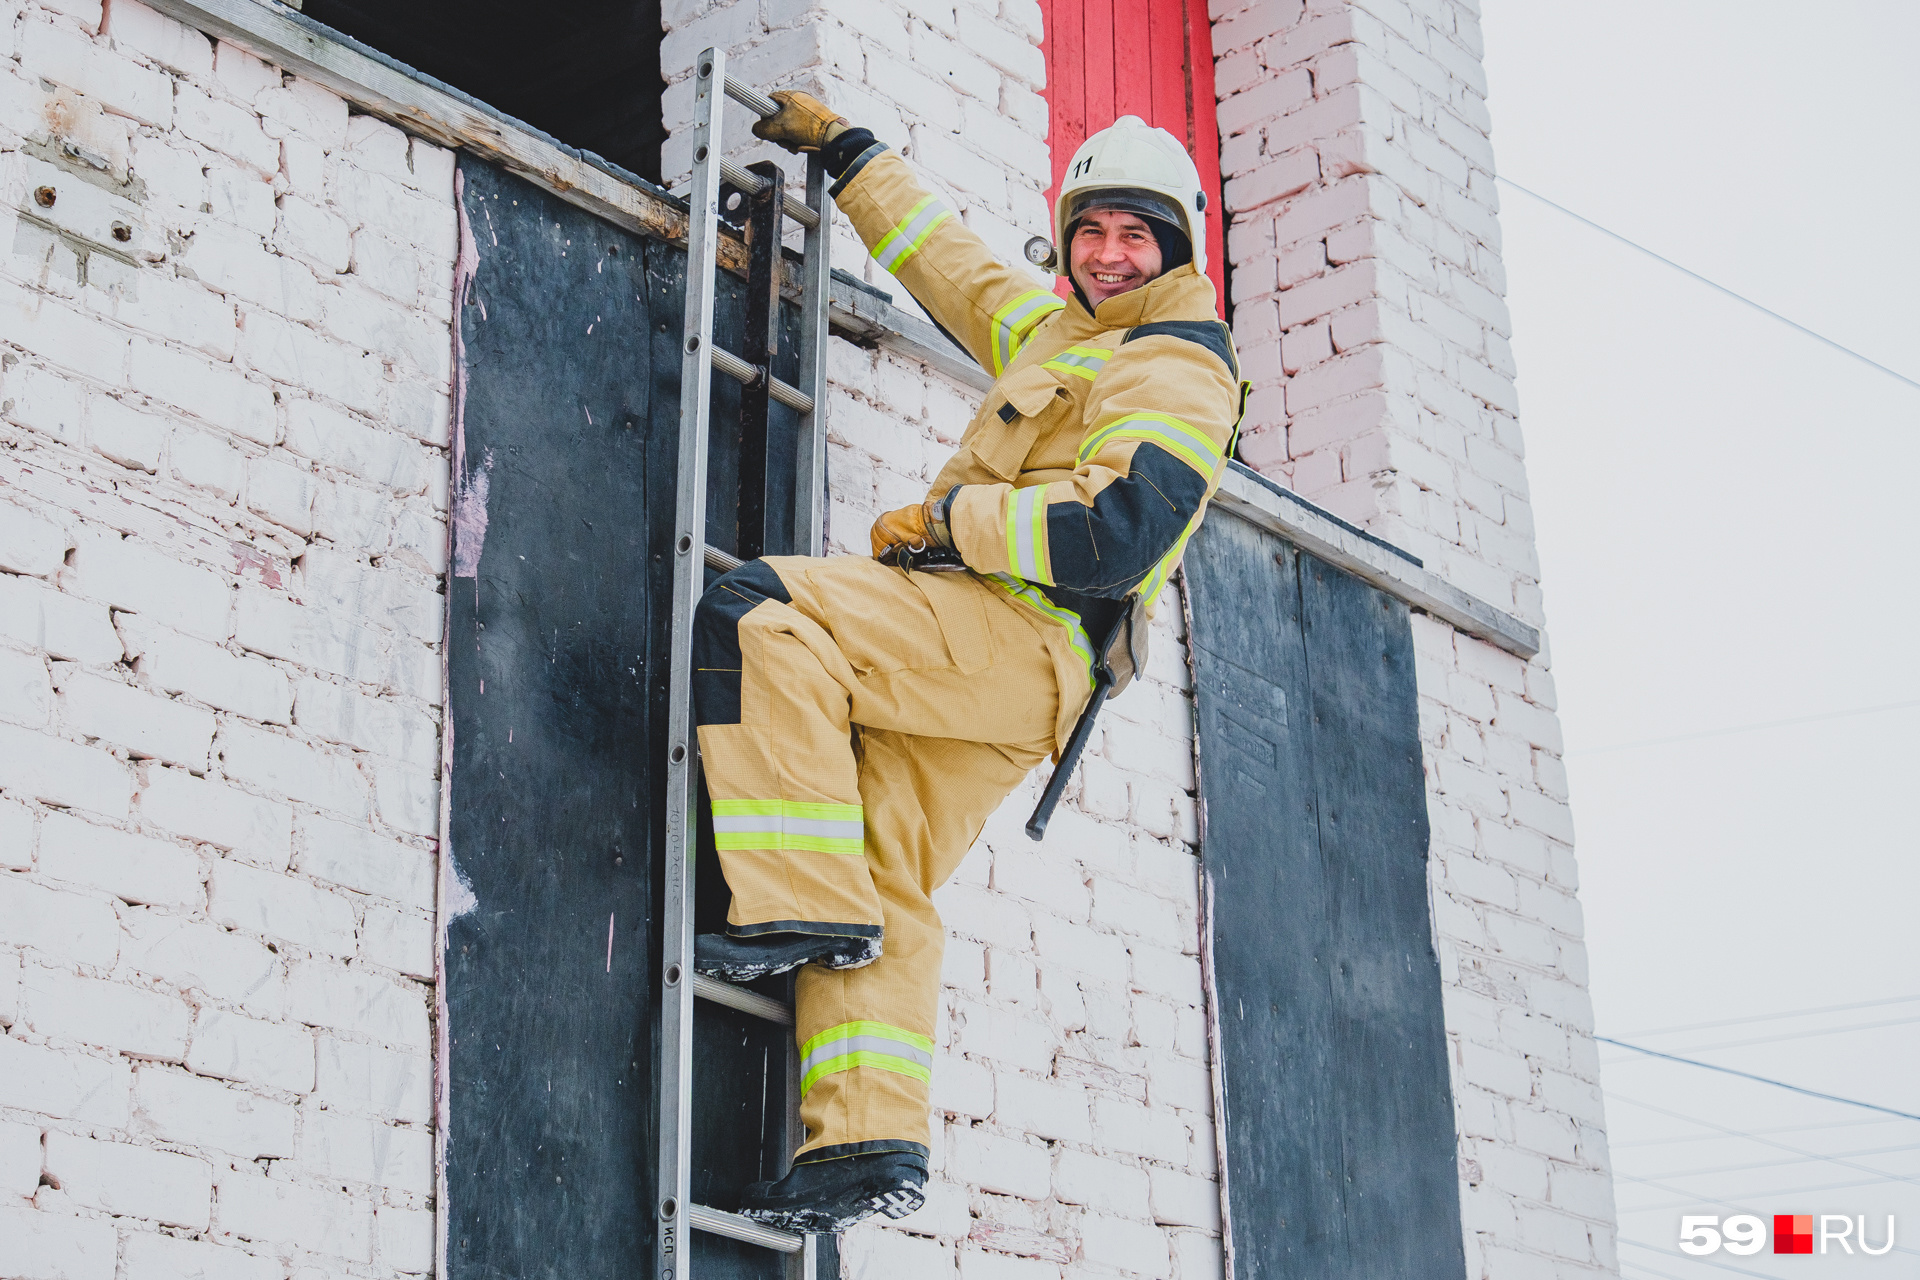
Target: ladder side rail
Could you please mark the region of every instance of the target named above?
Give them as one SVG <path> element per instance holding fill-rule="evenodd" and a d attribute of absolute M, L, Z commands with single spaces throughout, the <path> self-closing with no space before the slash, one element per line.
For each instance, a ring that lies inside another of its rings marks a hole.
<path fill-rule="evenodd" d="M 754 560 L 779 547 L 782 533 L 768 528 L 768 495 L 771 391 L 780 330 L 784 177 L 779 165 L 765 161 L 749 166 L 748 174 L 758 180 L 758 190 L 746 194 L 746 227 L 749 256 L 743 357 L 757 366 L 757 377 L 744 385 L 741 393 L 736 548 L 741 560 Z"/>
<path fill-rule="evenodd" d="M 807 156 L 806 203 L 818 216 L 804 234 L 798 388 L 810 404 L 801 414 L 796 454 L 794 552 L 806 555 L 824 555 L 827 432 L 825 422 L 826 358 L 829 335 L 828 309 L 831 289 L 830 258 L 833 204 L 828 191 L 830 178 L 818 152 Z"/>
<path fill-rule="evenodd" d="M 697 831 L 697 747 L 691 704 L 693 612 L 704 589 L 706 487 L 711 396 L 710 372 L 718 239 L 720 133 L 724 53 L 710 47 L 696 59 L 693 182 L 690 190 L 673 577 L 673 601 L 667 747 L 668 761 L 662 948 L 657 1174 L 658 1224 L 654 1276 L 661 1280 L 686 1280 L 690 1272 L 692 1216 L 689 1198 L 691 1175 L 693 1004 L 693 846 Z"/>

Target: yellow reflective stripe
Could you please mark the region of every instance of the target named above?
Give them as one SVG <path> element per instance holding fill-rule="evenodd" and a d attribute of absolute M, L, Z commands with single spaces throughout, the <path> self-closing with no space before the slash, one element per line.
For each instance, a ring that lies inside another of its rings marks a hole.
<path fill-rule="evenodd" d="M 1090 381 L 1094 380 L 1112 354 L 1112 350 L 1081 346 L 1073 346 L 1045 363 L 1042 367 L 1080 377 Z"/>
<path fill-rule="evenodd" d="M 992 316 L 990 340 L 994 376 L 1000 376 L 1018 353 L 1036 326 L 1049 315 L 1064 308 L 1064 304 L 1058 296 L 1048 291 L 1034 290 L 1019 295 Z"/>
<path fill-rule="evenodd" d="M 853 856 L 864 855 L 864 813 L 862 805 L 765 799 L 715 800 L 712 804 L 716 849 L 729 850 L 807 851 Z"/>
<path fill-rule="evenodd" d="M 983 576 L 1012 597 L 1036 609 L 1067 629 L 1070 647 L 1084 667 L 1089 685 L 1093 682 L 1093 652 L 1091 643 L 1078 614 L 1055 605 L 1037 588 L 1007 574 L 992 573 Z"/>
<path fill-rule="evenodd" d="M 1201 523 L 1205 508 L 1205 502 L 1191 519 L 1183 532 L 1169 552 L 1161 558 L 1143 581 L 1139 591 L 1147 606 L 1151 607 L 1180 559 L 1188 542 Z"/>
<path fill-rule="evenodd" d="M 882 238 L 873 249 L 872 255 L 890 274 L 922 247 L 935 228 L 952 214 L 936 197 L 928 196 L 915 205 L 905 218 Z"/>
<path fill-rule="evenodd" d="M 1138 413 L 1125 416 L 1097 430 L 1082 443 L 1076 461 L 1083 465 L 1109 442 L 1118 439 L 1136 439 L 1153 442 L 1180 458 L 1210 480 L 1224 457 L 1220 448 L 1206 435 L 1182 420 L 1163 414 Z"/>
<path fill-rule="evenodd" d="M 1013 490 L 1007 498 L 1007 547 L 1010 566 L 1014 575 L 1027 581 L 1051 585 L 1046 534 L 1047 485 L 1040 485 Z"/>
<path fill-rule="evenodd" d="M 811 1037 L 801 1048 L 803 1078 L 801 1085 L 803 1096 L 820 1077 L 863 1066 L 885 1070 L 930 1082 L 933 1042 L 927 1037 L 892 1025 L 871 1021 L 855 1021 L 832 1027 Z"/>

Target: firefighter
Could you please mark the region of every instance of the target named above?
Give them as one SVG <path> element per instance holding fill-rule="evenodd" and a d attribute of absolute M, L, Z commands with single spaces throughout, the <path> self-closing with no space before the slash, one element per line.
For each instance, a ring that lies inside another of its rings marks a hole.
<path fill-rule="evenodd" d="M 1054 211 L 1057 270 L 1072 284 L 1068 301 L 1001 261 L 892 151 L 806 93 L 778 92 L 781 110 L 753 132 L 792 151 L 822 150 L 836 200 L 878 262 L 998 381 L 923 502 L 880 516 L 871 529 L 873 557 L 767 557 L 721 576 L 695 613 L 695 711 L 719 857 L 732 897 L 726 932 L 696 939 L 696 969 L 737 982 L 800 968 L 795 991 L 805 1140 L 787 1177 L 748 1189 L 743 1214 L 798 1231 L 833 1232 L 876 1212 L 900 1218 L 922 1204 L 929 1148 L 929 1096 L 943 931 L 930 897 L 956 867 L 993 811 L 1036 765 L 1059 750 L 1089 697 L 1097 641 L 1128 611 L 1151 604 L 1179 560 L 1223 471 L 1243 400 L 1236 355 L 1205 271 L 1204 197 L 1193 161 L 1172 136 L 1129 115 L 1087 140 L 1074 156 Z M 962 572 L 911 571 L 944 559 Z"/>

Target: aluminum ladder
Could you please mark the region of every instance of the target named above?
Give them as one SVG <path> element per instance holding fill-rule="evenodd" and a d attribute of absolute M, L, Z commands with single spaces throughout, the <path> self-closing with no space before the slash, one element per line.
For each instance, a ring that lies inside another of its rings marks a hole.
<path fill-rule="evenodd" d="M 793 408 L 800 418 L 792 547 L 803 554 L 822 554 L 826 430 L 819 406 L 824 396 L 831 214 L 828 177 L 818 154 L 809 157 L 804 204 L 785 193 L 784 176 L 775 164 L 738 167 L 723 158 L 722 117 L 726 97 L 764 118 L 779 110 L 772 100 L 726 76 L 724 51 L 708 48 L 696 60 L 692 183 L 690 191 L 674 555 L 666 829 L 658 1072 L 657 1280 L 691 1280 L 692 1232 L 708 1232 L 786 1254 L 786 1280 L 816 1280 L 816 1238 L 763 1226 L 732 1213 L 691 1202 L 693 1022 L 696 1000 L 711 1001 L 790 1028 L 794 1010 L 779 1000 L 693 972 L 694 872 L 699 784 L 697 740 L 691 705 L 692 623 L 709 567 L 725 572 L 743 561 L 706 543 L 711 374 L 717 371 L 742 383 L 741 549 L 747 559 L 764 553 L 767 401 Z M 713 341 L 722 181 L 742 194 L 747 207 L 750 248 L 747 335 L 752 360 L 722 350 Z M 784 270 L 780 230 L 784 217 L 804 227 L 798 388 L 772 374 Z M 798 1133 L 798 1054 L 787 1034 L 788 1137 Z"/>

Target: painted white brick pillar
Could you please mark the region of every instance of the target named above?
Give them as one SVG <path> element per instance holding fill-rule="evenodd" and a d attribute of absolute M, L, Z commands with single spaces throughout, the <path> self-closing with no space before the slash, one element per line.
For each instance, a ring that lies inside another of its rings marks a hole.
<path fill-rule="evenodd" d="M 1241 448 L 1247 462 L 1316 502 L 1412 551 L 1446 579 L 1537 626 L 1543 611 L 1514 385 L 1477 4 L 1472 0 L 1212 0 L 1236 339 L 1255 391 Z M 1418 614 L 1414 620 L 1432 839 L 1429 876 L 1453 1067 L 1469 1274 L 1490 1280 L 1615 1273 L 1613 1205 L 1559 728 L 1546 653 L 1526 663 Z"/>

